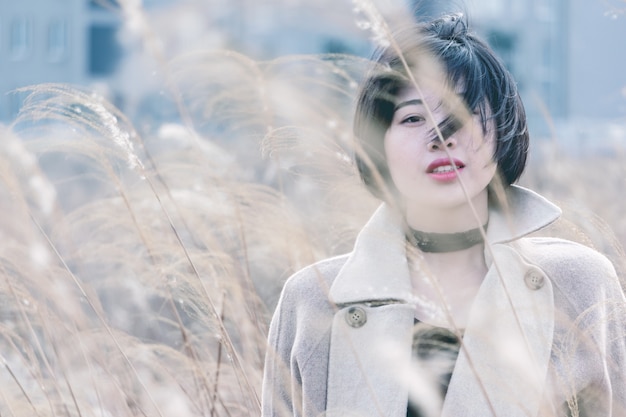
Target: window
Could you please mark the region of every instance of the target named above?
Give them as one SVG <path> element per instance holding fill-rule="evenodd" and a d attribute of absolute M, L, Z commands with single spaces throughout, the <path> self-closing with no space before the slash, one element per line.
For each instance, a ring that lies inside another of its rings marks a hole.
<path fill-rule="evenodd" d="M 30 19 L 26 18 L 17 18 L 11 22 L 9 38 L 9 53 L 12 60 L 24 60 L 32 50 L 32 23 Z"/>
<path fill-rule="evenodd" d="M 122 48 L 117 38 L 118 27 L 115 25 L 95 24 L 90 27 L 89 32 L 89 70 L 91 75 L 96 76 L 107 76 L 113 74 L 122 55 Z"/>
<path fill-rule="evenodd" d="M 47 38 L 47 54 L 49 62 L 59 62 L 65 59 L 68 54 L 68 25 L 66 21 L 60 19 L 58 20 L 54 20 L 49 24 Z"/>
<path fill-rule="evenodd" d="M 503 30 L 493 29 L 487 32 L 487 40 L 496 53 L 502 60 L 509 71 L 515 72 L 514 63 L 514 59 L 517 42 L 515 34 Z"/>
<path fill-rule="evenodd" d="M 118 0 L 90 0 L 89 3 L 90 8 L 94 9 L 98 9 L 109 10 L 119 8 L 119 4 Z"/>

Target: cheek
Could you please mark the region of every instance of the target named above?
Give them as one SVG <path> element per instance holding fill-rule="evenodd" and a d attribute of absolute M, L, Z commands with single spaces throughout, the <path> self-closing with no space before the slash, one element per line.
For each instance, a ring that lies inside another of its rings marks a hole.
<path fill-rule="evenodd" d="M 476 156 L 477 160 L 477 166 L 483 173 L 483 175 L 487 175 L 493 177 L 497 170 L 497 163 L 494 159 L 494 146 L 490 143 L 485 143 L 479 152 Z"/>
<path fill-rule="evenodd" d="M 482 170 L 485 177 L 488 177 L 489 183 L 497 173 L 498 165 L 494 158 L 495 150 L 495 139 L 491 138 L 487 138 L 487 140 L 484 144 L 480 152 L 480 158 L 479 164 L 483 167 Z"/>
<path fill-rule="evenodd" d="M 384 144 L 385 155 L 389 171 L 393 174 L 393 173 L 403 169 L 403 168 L 408 162 L 412 153 L 408 142 L 402 140 L 396 136 L 392 135 L 385 135 Z"/>
<path fill-rule="evenodd" d="M 488 134 L 485 138 L 485 157 L 494 165 L 496 165 L 495 155 L 496 151 L 497 141 L 495 135 L 492 130 L 492 132 Z"/>
<path fill-rule="evenodd" d="M 390 137 L 389 130 L 384 136 L 383 147 L 385 154 L 385 159 L 389 168 L 391 168 L 390 166 L 392 161 L 395 160 L 396 154 L 395 149 L 397 146 Z"/>
<path fill-rule="evenodd" d="M 398 141 L 393 138 L 390 138 L 386 135 L 384 139 L 384 144 L 385 158 L 388 171 L 389 172 L 391 181 L 395 184 L 396 188 L 398 186 L 398 182 L 399 170 L 405 163 L 403 160 L 403 152 L 400 151 L 400 147 Z"/>
<path fill-rule="evenodd" d="M 478 153 L 483 151 L 483 148 L 493 148 L 493 143 L 495 143 L 495 136 L 493 133 L 494 131 L 491 125 L 487 125 L 487 130 L 483 129 L 483 125 L 480 119 L 476 117 L 472 118 L 472 123 L 467 126 L 468 132 L 470 139 L 469 143 L 474 150 L 474 151 Z"/>
<path fill-rule="evenodd" d="M 482 123 L 478 120 L 472 123 L 471 139 L 472 138 L 470 142 L 476 157 L 484 160 L 486 165 L 493 161 L 495 153 L 496 141 L 495 128 L 492 123 L 487 125 L 487 131 L 483 131 Z"/>

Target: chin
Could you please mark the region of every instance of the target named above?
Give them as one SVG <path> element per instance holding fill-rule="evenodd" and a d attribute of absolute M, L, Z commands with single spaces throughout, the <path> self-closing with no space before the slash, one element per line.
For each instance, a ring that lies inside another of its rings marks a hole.
<path fill-rule="evenodd" d="M 460 186 L 452 190 L 447 190 L 443 192 L 434 193 L 428 198 L 433 202 L 432 206 L 441 209 L 445 209 L 449 210 L 453 209 L 457 209 L 470 206 L 468 198 Z M 483 190 L 468 190 L 468 196 L 473 205 L 480 202 L 480 198 L 484 198 L 487 202 L 487 188 Z"/>

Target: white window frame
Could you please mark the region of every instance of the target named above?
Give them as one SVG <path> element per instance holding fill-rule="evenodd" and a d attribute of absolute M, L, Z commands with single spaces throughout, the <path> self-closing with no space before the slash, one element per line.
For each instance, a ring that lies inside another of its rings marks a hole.
<path fill-rule="evenodd" d="M 10 22 L 9 40 L 9 50 L 8 52 L 11 59 L 17 61 L 26 59 L 31 53 L 33 49 L 33 23 L 31 18 L 22 16 L 24 17 L 17 17 Z"/>
<path fill-rule="evenodd" d="M 47 32 L 46 46 L 47 48 L 47 58 L 49 62 L 54 63 L 65 61 L 69 54 L 69 24 L 67 20 L 62 18 L 55 18 L 49 22 Z"/>

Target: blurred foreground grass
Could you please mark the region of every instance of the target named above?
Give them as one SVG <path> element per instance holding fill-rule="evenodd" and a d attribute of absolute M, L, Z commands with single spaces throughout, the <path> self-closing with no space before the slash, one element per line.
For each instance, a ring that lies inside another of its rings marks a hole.
<path fill-rule="evenodd" d="M 178 124 L 163 124 L 142 134 L 114 107 L 91 92 L 64 85 L 35 85 L 18 120 L 0 131 L 0 298 L 0 353 L 3 367 L 0 373 L 0 415 L 29 416 L 258 416 L 260 390 L 267 325 L 282 284 L 292 272 L 316 260 L 348 251 L 356 234 L 377 204 L 361 187 L 351 159 L 350 106 L 363 62 L 348 57 L 288 57 L 260 64 L 232 52 L 191 55 L 172 64 L 185 115 Z M 580 157 L 547 142 L 533 148 L 533 158 L 522 183 L 559 202 L 565 210 L 565 218 L 547 232 L 590 244 L 609 255 L 622 271 L 626 224 L 619 201 L 626 170 L 621 162 L 622 151 Z"/>

